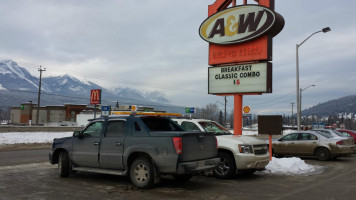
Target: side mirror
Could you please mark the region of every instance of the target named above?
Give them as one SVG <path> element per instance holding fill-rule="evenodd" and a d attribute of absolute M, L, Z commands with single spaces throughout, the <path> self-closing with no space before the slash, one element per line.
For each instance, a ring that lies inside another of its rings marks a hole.
<path fill-rule="evenodd" d="M 73 136 L 74 137 L 83 138 L 83 135 L 81 131 L 74 131 Z"/>

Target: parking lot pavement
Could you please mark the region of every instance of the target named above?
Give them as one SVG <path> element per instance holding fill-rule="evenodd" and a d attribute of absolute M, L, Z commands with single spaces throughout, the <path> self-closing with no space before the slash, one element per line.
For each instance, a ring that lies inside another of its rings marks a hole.
<path fill-rule="evenodd" d="M 36 163 L 8 166 L 0 166 L 0 199 L 91 199 L 193 199 L 215 199 L 219 200 L 232 199 L 246 200 L 257 199 L 349 199 L 354 198 L 354 184 L 356 181 L 356 155 L 352 157 L 342 158 L 335 161 L 322 162 L 312 159 L 304 159 L 306 163 L 316 166 L 321 166 L 316 173 L 301 175 L 281 175 L 258 173 L 251 175 L 239 175 L 235 178 L 230 180 L 224 180 L 218 179 L 208 176 L 196 176 L 188 182 L 176 182 L 170 177 L 164 177 L 161 182 L 152 189 L 148 190 L 140 190 L 133 187 L 130 183 L 128 178 L 119 176 L 85 173 L 77 173 L 72 175 L 68 178 L 58 178 L 56 169 L 57 165 L 51 165 L 47 162 Z"/>

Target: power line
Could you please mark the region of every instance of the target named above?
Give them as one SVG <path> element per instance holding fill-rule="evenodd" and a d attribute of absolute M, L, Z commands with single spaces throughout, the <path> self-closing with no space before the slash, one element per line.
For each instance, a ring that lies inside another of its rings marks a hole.
<path fill-rule="evenodd" d="M 162 86 L 166 84 L 154 85 L 149 85 L 149 86 L 140 82 L 133 80 L 129 80 L 121 78 L 116 77 L 115 80 L 117 82 L 121 82 L 142 87 L 159 89 L 160 90 L 168 90 L 177 92 L 181 92 L 195 94 L 199 93 L 202 94 L 201 90 L 196 90 L 190 91 L 186 89 L 182 89 L 181 87 L 172 87 Z M 102 81 L 107 81 L 107 76 L 100 75 L 100 73 L 95 73 L 81 72 L 72 70 L 68 70 L 67 68 L 60 67 L 56 67 L 56 69 L 50 71 L 55 72 L 59 72 L 57 73 L 65 72 L 67 75 L 69 71 L 70 73 L 75 75 L 80 76 L 86 75 L 84 76 L 95 80 Z M 33 68 L 34 65 L 30 63 L 24 63 L 20 64 L 25 66 Z M 204 94 L 206 94 L 205 91 Z"/>
<path fill-rule="evenodd" d="M 294 96 L 290 97 L 290 95 L 291 95 L 296 92 L 292 92 L 290 93 L 289 93 L 280 97 L 275 97 L 277 98 L 267 101 L 269 102 L 265 101 L 259 102 L 251 105 L 254 105 L 252 106 L 263 105 L 273 105 L 278 103 L 282 103 L 286 101 L 290 101 L 291 99 L 295 98 Z M 288 97 L 290 98 L 285 99 L 283 98 Z"/>
<path fill-rule="evenodd" d="M 153 88 L 163 90 L 173 90 L 176 92 L 180 92 L 196 94 L 199 93 L 203 94 L 204 93 L 200 91 L 202 90 L 191 91 L 187 91 L 186 89 L 179 88 L 165 87 L 161 85 L 159 86 L 153 86 L 151 85 L 149 86 L 133 80 L 129 80 L 120 78 L 115 78 L 116 83 L 117 82 L 122 82 L 137 86 L 144 87 Z M 252 104 L 250 105 L 253 106 L 260 106 L 275 105 L 275 104 L 287 102 L 295 98 L 293 97 L 289 97 L 291 95 L 295 93 L 295 91 L 292 92 L 287 94 L 280 97 L 277 97 L 267 102 L 263 100 L 263 101 Z M 81 75 L 85 75 L 85 77 L 89 77 L 96 80 L 101 81 L 106 81 L 107 77 L 101 75 L 85 72 L 76 72 L 73 70 L 71 70 L 70 73 L 73 74 L 80 76 Z M 60 72 L 67 72 L 68 74 L 68 69 L 60 67 L 56 67 L 55 71 Z M 233 105 L 226 105 L 230 108 L 233 108 Z M 204 94 L 206 94 L 205 91 Z"/>

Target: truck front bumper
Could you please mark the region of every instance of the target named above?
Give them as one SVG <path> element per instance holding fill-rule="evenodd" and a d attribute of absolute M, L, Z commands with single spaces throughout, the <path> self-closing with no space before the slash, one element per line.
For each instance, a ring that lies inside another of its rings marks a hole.
<path fill-rule="evenodd" d="M 236 166 L 237 170 L 256 170 L 263 169 L 269 162 L 269 154 L 260 155 L 250 154 L 236 154 L 235 156 Z"/>
<path fill-rule="evenodd" d="M 177 174 L 193 174 L 212 169 L 218 166 L 219 162 L 220 162 L 220 158 L 212 158 L 210 159 L 202 160 L 190 162 L 187 162 L 178 164 L 178 169 Z"/>

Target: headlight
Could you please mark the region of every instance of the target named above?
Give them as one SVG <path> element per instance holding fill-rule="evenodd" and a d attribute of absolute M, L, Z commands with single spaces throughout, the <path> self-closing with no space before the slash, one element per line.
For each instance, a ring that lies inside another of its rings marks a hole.
<path fill-rule="evenodd" d="M 239 145 L 238 144 L 240 153 L 253 153 L 252 146 L 250 145 Z"/>

